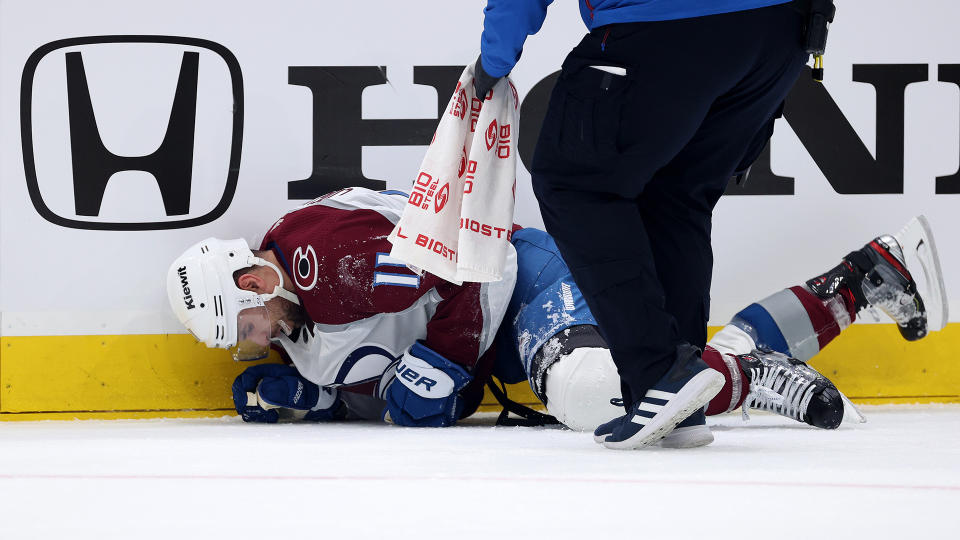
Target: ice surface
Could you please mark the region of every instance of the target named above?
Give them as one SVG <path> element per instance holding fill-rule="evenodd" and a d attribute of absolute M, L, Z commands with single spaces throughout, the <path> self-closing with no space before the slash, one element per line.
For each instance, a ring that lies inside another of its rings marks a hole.
<path fill-rule="evenodd" d="M 614 539 L 831 538 L 960 538 L 960 406 L 916 406 L 908 407 L 865 407 L 868 424 L 843 426 L 835 432 L 820 431 L 773 415 L 757 414 L 746 424 L 735 414 L 710 419 L 717 441 L 706 448 L 687 450 L 656 449 L 622 452 L 603 449 L 585 434 L 558 429 L 491 428 L 489 417 L 450 429 L 408 429 L 374 424 L 282 425 L 243 424 L 238 418 L 127 421 L 9 422 L 0 424 L 0 539 L 55 538 L 175 538 L 296 538 L 305 540 L 339 538 L 610 538 Z"/>

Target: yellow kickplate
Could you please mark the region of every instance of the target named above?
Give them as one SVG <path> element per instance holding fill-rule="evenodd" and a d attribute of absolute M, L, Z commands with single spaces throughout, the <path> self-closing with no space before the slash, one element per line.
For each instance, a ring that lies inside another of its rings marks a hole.
<path fill-rule="evenodd" d="M 0 420 L 222 416 L 232 412 L 231 385 L 234 378 L 250 364 L 234 362 L 225 351 L 208 349 L 188 335 L 132 335 L 124 336 L 80 336 L 0 337 Z M 960 346 L 960 322 L 915 343 L 904 342 L 893 325 L 853 325 L 811 362 L 853 400 L 865 403 L 905 403 L 960 402 L 960 364 L 953 356 Z M 508 386 L 509 397 L 520 404 L 539 404 L 526 383 Z M 481 410 L 497 410 L 495 399 L 486 395 Z"/>
<path fill-rule="evenodd" d="M 109 420 L 132 419 L 183 418 L 238 418 L 235 411 L 232 407 L 228 409 L 206 410 L 162 410 L 140 411 L 87 411 L 65 412 L 41 412 L 7 413 L 0 414 L 0 421 L 59 421 L 82 420 Z"/>
<path fill-rule="evenodd" d="M 100 411 L 153 411 L 232 409 L 231 385 L 235 377 L 251 364 L 234 362 L 226 351 L 209 349 L 189 335 L 122 335 L 118 336 L 74 336 L 0 337 L 0 413 Z"/>
<path fill-rule="evenodd" d="M 838 388 L 852 399 L 870 403 L 957 402 L 960 397 L 960 363 L 956 358 L 956 352 L 960 346 L 960 323 L 954 323 L 916 342 L 908 342 L 902 339 L 895 325 L 855 325 L 848 329 L 811 361 L 810 365 L 832 380 Z"/>

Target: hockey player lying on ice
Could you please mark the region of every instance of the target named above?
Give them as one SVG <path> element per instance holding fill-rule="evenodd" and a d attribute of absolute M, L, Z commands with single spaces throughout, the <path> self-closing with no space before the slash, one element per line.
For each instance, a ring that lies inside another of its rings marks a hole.
<path fill-rule="evenodd" d="M 270 343 L 281 347 L 293 365 L 252 365 L 233 383 L 234 401 L 245 421 L 275 422 L 283 416 L 315 421 L 348 418 L 382 419 L 403 426 L 450 426 L 475 411 L 492 373 L 505 382 L 528 381 L 549 412 L 572 429 L 589 430 L 621 414 L 619 378 L 592 317 L 549 235 L 537 229 L 515 231 L 505 279 L 499 283 L 453 285 L 429 274 L 419 275 L 391 256 L 387 238 L 407 201 L 402 192 L 348 188 L 317 199 L 283 216 L 267 232 L 259 251 L 251 252 L 245 241 L 207 239 L 193 246 L 172 264 L 167 280 L 169 298 L 176 315 L 195 336 L 209 346 L 231 349 L 238 361 L 266 357 Z M 702 417 L 744 407 L 773 411 L 820 428 L 837 428 L 844 414 L 844 400 L 831 382 L 804 364 L 854 321 L 858 311 L 873 305 L 895 318 L 905 339 L 914 340 L 942 327 L 947 315 L 938 263 L 927 224 L 921 218 L 902 232 L 911 247 L 920 242 L 930 292 L 921 300 L 896 238 L 884 235 L 849 255 L 836 267 L 802 285 L 783 290 L 744 309 L 710 341 L 702 355 L 708 365 L 726 375 L 726 385 L 704 410 L 693 414 L 660 443 L 666 446 L 700 446 L 714 440 Z M 605 437 L 602 424 L 596 436 Z"/>

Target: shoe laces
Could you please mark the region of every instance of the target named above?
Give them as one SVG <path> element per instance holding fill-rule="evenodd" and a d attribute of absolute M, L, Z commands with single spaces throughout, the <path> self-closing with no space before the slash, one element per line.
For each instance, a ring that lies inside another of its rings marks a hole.
<path fill-rule="evenodd" d="M 750 367 L 751 382 L 749 394 L 743 404 L 742 411 L 745 419 L 749 418 L 747 411 L 748 407 L 777 413 L 804 422 L 807 408 L 816 390 L 815 382 L 780 364 L 772 366 L 756 367 Z"/>

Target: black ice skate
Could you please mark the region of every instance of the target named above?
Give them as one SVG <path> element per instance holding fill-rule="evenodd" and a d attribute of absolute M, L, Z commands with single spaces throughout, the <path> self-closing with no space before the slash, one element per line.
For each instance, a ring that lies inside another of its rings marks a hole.
<path fill-rule="evenodd" d="M 842 421 L 844 414 L 844 399 L 833 383 L 802 361 L 790 358 L 780 353 L 767 350 L 758 350 L 737 357 L 750 382 L 750 392 L 743 404 L 744 417 L 748 407 L 772 412 L 824 429 L 836 429 Z"/>
<path fill-rule="evenodd" d="M 821 298 L 833 297 L 844 285 L 851 291 L 857 312 L 869 307 L 878 308 L 895 321 L 902 336 L 909 341 L 919 340 L 929 332 L 942 329 L 947 320 L 947 304 L 938 255 L 928 223 L 923 216 L 917 216 L 896 235 L 884 235 L 875 239 L 862 248 L 847 255 L 841 264 L 826 273 L 807 282 L 807 286 Z M 925 278 L 924 297 L 907 266 L 920 271 Z"/>

